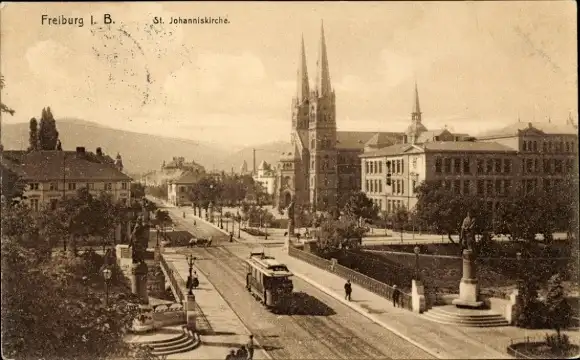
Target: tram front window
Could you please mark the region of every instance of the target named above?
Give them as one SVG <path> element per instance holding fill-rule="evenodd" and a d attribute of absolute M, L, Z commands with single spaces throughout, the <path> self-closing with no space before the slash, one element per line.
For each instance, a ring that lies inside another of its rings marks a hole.
<path fill-rule="evenodd" d="M 289 278 L 285 277 L 277 277 L 273 278 L 268 278 L 268 287 L 272 289 L 278 289 L 285 288 L 292 285 L 292 281 Z"/>

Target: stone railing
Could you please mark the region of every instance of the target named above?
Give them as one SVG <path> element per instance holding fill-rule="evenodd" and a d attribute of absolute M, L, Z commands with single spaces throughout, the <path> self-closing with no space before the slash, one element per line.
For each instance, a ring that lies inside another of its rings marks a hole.
<path fill-rule="evenodd" d="M 161 304 L 153 306 L 153 312 L 158 313 L 167 312 L 184 311 L 183 305 L 179 303 L 173 303 L 171 304 Z"/>
<path fill-rule="evenodd" d="M 173 293 L 177 300 L 182 303 L 185 298 L 181 289 L 180 284 L 176 277 L 177 274 L 175 273 L 173 268 L 168 264 L 165 258 L 162 255 L 160 258 L 160 264 L 163 272 L 166 277 L 169 281 Z"/>
<path fill-rule="evenodd" d="M 393 287 L 363 274 L 355 271 L 339 264 L 335 261 L 327 260 L 310 253 L 299 250 L 291 246 L 288 252 L 289 255 L 317 267 L 335 274 L 336 275 L 345 279 L 351 280 L 351 282 L 360 286 L 388 300 L 392 301 Z M 402 307 L 409 310 L 413 310 L 411 294 L 401 292 L 401 296 L 400 299 Z"/>

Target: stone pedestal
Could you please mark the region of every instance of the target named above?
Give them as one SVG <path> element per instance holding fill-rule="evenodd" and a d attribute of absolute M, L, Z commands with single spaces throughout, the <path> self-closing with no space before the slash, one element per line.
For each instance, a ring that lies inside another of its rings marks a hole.
<path fill-rule="evenodd" d="M 459 307 L 476 308 L 481 308 L 485 303 L 479 299 L 479 285 L 476 276 L 476 272 L 475 255 L 472 250 L 466 250 L 463 251 L 463 273 L 459 288 L 459 298 L 453 300 L 453 304 Z"/>
<path fill-rule="evenodd" d="M 186 320 L 187 328 L 194 332 L 196 331 L 196 315 L 197 317 L 195 302 L 195 295 L 186 295 L 186 299 L 184 301 L 183 307 L 186 314 Z"/>
<path fill-rule="evenodd" d="M 131 287 L 132 293 L 138 296 L 144 303 L 148 304 L 149 302 L 147 290 L 147 281 L 148 269 L 146 264 L 143 262 L 138 264 L 132 264 L 131 271 L 130 282 L 131 280 Z"/>
<path fill-rule="evenodd" d="M 417 280 L 412 280 L 412 290 L 411 294 L 412 296 L 412 306 L 413 312 L 419 313 L 423 313 L 426 309 L 426 301 L 424 293 L 424 286 L 421 281 Z"/>
<path fill-rule="evenodd" d="M 132 257 L 131 250 L 128 245 L 122 244 L 118 244 L 115 249 L 116 261 L 126 277 L 131 277 Z"/>
<path fill-rule="evenodd" d="M 133 321 L 132 332 L 137 333 L 141 333 L 150 331 L 154 329 L 153 309 L 150 305 L 146 304 L 139 304 L 139 315 Z"/>

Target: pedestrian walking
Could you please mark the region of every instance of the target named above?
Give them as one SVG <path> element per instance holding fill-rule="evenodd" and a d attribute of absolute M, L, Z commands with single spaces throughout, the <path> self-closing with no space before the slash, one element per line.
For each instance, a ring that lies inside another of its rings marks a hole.
<path fill-rule="evenodd" d="M 230 232 L 229 236 L 230 234 L 230 242 L 233 242 L 233 232 Z"/>
<path fill-rule="evenodd" d="M 396 307 L 400 307 L 400 291 L 397 286 L 396 284 L 394 285 L 393 286 L 393 306 Z"/>
<path fill-rule="evenodd" d="M 183 218 L 186 218 L 186 215 L 184 211 L 183 214 Z"/>
<path fill-rule="evenodd" d="M 345 299 L 349 301 L 351 301 L 352 286 L 350 280 L 347 280 L 347 281 L 344 286 L 345 292 Z"/>
<path fill-rule="evenodd" d="M 194 220 L 194 226 L 196 226 L 196 220 Z"/>
<path fill-rule="evenodd" d="M 254 350 L 254 346 L 253 335 L 249 335 L 249 339 L 246 345 L 247 353 L 247 360 L 253 360 Z"/>

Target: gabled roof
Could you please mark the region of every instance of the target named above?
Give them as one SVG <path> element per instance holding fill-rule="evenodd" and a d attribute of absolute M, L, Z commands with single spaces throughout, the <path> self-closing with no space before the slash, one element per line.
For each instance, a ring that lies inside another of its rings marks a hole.
<path fill-rule="evenodd" d="M 187 171 L 182 174 L 182 175 L 175 179 L 171 181 L 172 183 L 181 184 L 192 184 L 196 183 L 202 178 L 206 175 L 206 174 L 202 172 L 192 171 Z"/>
<path fill-rule="evenodd" d="M 370 147 L 380 148 L 388 146 L 395 144 L 401 140 L 399 134 L 395 135 L 391 133 L 377 133 L 371 137 L 364 145 Z"/>
<path fill-rule="evenodd" d="M 114 164 L 114 160 L 107 156 L 99 156 L 91 152 L 78 153 L 75 151 L 61 151 L 53 150 L 51 151 L 34 151 L 30 152 L 18 151 L 4 151 L 2 154 L 2 162 L 25 180 L 28 181 L 56 181 L 66 179 L 66 180 L 121 181 L 128 181 L 132 180 L 131 178 L 117 169 Z"/>
<path fill-rule="evenodd" d="M 548 135 L 578 135 L 578 130 L 574 125 L 566 124 L 543 122 L 516 122 L 502 128 L 490 130 L 479 134 L 477 138 L 487 139 L 518 136 L 519 132 L 528 129 L 536 129 Z"/>
<path fill-rule="evenodd" d="M 342 131 L 344 132 L 338 131 L 337 134 L 337 143 L 336 145 L 337 149 L 343 149 L 360 150 L 364 149 L 365 145 L 373 137 L 378 134 L 377 141 L 381 141 L 390 138 L 397 141 L 402 141 L 404 138 L 404 134 L 396 132 L 370 132 Z"/>
<path fill-rule="evenodd" d="M 386 156 L 399 155 L 414 147 L 414 145 L 410 144 L 396 144 L 374 151 L 370 151 L 364 153 L 358 156 L 362 158 L 375 157 Z"/>

